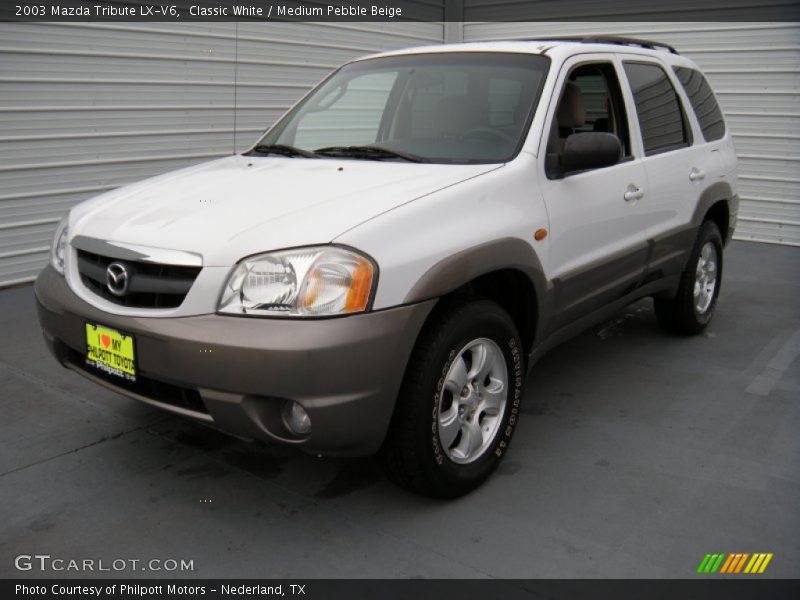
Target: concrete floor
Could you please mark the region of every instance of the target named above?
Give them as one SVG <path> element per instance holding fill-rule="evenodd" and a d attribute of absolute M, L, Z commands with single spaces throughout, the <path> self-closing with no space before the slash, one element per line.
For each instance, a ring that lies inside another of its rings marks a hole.
<path fill-rule="evenodd" d="M 317 459 L 289 450 L 244 443 L 108 392 L 57 366 L 40 339 L 31 286 L 0 292 L 0 393 L 4 415 L 0 421 L 0 577 L 25 575 L 13 569 L 14 555 L 42 553 L 67 558 L 193 558 L 196 577 L 677 577 L 691 577 L 706 552 L 774 552 L 766 577 L 800 577 L 800 347 L 800 249 L 736 242 L 728 250 L 723 292 L 714 322 L 703 336 L 687 339 L 668 337 L 657 328 L 649 300 L 632 306 L 613 320 L 552 351 L 534 370 L 527 386 L 524 413 L 511 450 L 495 477 L 477 492 L 452 503 L 414 497 L 388 484 L 372 460 Z"/>

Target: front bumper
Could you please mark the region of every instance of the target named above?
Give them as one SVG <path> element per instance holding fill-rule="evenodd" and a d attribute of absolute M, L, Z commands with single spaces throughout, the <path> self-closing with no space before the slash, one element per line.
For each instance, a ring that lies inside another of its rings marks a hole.
<path fill-rule="evenodd" d="M 419 332 L 436 300 L 359 315 L 315 320 L 273 319 L 212 315 L 171 318 L 147 318 L 113 315 L 91 306 L 72 292 L 64 278 L 48 266 L 37 278 L 35 288 L 40 322 L 50 351 L 65 366 L 117 392 L 196 419 L 237 436 L 296 445 L 309 452 L 345 456 L 370 455 L 378 450 L 385 436 L 408 359 Z M 84 364 L 85 344 L 84 323 L 88 321 L 111 327 L 135 336 L 138 384 L 132 385 L 106 377 Z M 284 398 L 299 402 L 311 417 L 312 431 L 307 437 L 296 436 L 283 424 L 279 408 Z"/>

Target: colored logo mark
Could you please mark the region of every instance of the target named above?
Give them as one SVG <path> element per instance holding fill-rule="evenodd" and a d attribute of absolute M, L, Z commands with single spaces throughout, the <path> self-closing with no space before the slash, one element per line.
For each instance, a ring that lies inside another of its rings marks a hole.
<path fill-rule="evenodd" d="M 714 554 L 706 554 L 697 569 L 697 573 L 706 574 L 712 574 L 716 573 L 725 574 L 762 574 L 773 557 L 773 553 L 716 553 Z"/>

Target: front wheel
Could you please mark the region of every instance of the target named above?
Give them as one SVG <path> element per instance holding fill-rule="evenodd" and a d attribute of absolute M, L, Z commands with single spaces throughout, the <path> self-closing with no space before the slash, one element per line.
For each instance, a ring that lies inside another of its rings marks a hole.
<path fill-rule="evenodd" d="M 508 314 L 495 303 L 483 299 L 461 298 L 444 302 L 422 334 L 412 354 L 398 399 L 390 430 L 381 453 L 387 476 L 400 486 L 415 492 L 436 497 L 458 497 L 477 487 L 492 473 L 508 448 L 518 419 L 524 378 L 522 348 L 518 333 Z"/>
<path fill-rule="evenodd" d="M 694 335 L 705 329 L 713 315 L 720 289 L 723 261 L 723 246 L 722 237 L 716 224 L 711 221 L 705 221 L 701 227 L 686 268 L 681 277 L 676 297 L 670 299 L 656 298 L 654 306 L 658 322 L 665 331 L 681 335 Z"/>

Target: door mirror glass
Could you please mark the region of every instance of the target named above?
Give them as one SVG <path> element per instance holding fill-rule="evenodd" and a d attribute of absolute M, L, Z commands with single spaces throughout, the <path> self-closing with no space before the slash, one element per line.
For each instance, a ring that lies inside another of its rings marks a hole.
<path fill-rule="evenodd" d="M 565 174 L 586 170 L 602 168 L 614 165 L 620 161 L 622 146 L 618 137 L 612 133 L 602 132 L 584 132 L 569 135 L 566 139 L 560 162 L 561 172 Z"/>

